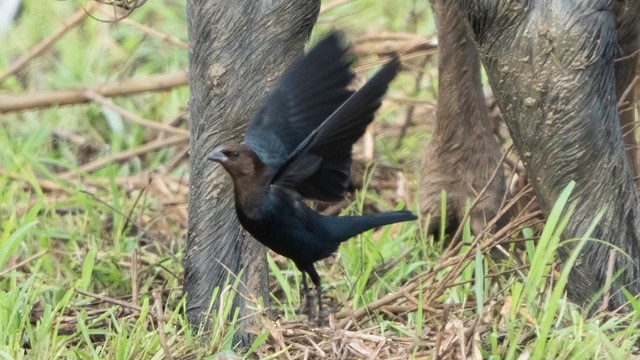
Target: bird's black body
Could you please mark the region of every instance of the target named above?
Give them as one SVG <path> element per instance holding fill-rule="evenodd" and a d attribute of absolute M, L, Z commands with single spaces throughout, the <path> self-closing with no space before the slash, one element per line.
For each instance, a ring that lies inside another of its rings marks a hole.
<path fill-rule="evenodd" d="M 293 260 L 299 269 L 309 275 L 316 286 L 320 302 L 320 279 L 312 263 L 327 257 L 338 248 L 339 244 L 360 233 L 378 226 L 417 219 L 410 211 L 398 211 L 365 216 L 327 216 L 317 213 L 306 205 L 302 200 L 337 201 L 344 197 L 349 181 L 352 145 L 361 137 L 374 116 L 389 83 L 397 73 L 400 64 L 397 58 L 386 64 L 377 74 L 355 93 L 346 88 L 354 77 L 350 69 L 351 62 L 345 59 L 347 48 L 342 44 L 338 35 L 333 33 L 305 56 L 297 60 L 283 76 L 278 86 L 271 92 L 263 108 L 249 124 L 245 137 L 245 143 L 224 145 L 213 151 L 209 158 L 222 164 L 233 178 L 236 210 L 240 223 L 256 239 L 277 253 Z"/>
<path fill-rule="evenodd" d="M 265 192 L 263 200 L 259 202 L 258 207 L 247 211 L 241 207 L 235 207 L 241 224 L 253 237 L 275 252 L 293 260 L 300 270 L 308 273 L 315 285 L 319 286 L 319 278 L 312 263 L 327 257 L 337 250 L 340 243 L 372 228 L 401 221 L 414 220 L 415 216 L 410 212 L 406 211 L 383 213 L 365 216 L 328 216 L 320 214 L 310 208 L 283 189 L 274 186 L 270 190 Z"/>

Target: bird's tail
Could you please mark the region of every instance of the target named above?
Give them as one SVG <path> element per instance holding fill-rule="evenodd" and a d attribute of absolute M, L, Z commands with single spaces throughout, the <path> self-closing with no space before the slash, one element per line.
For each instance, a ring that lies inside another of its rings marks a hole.
<path fill-rule="evenodd" d="M 343 216 L 333 217 L 334 223 L 332 226 L 332 230 L 335 235 L 334 239 L 340 241 L 340 242 L 345 241 L 356 235 L 373 228 L 395 223 L 416 220 L 417 218 L 411 211 L 395 211 L 393 212 L 386 212 L 369 215 L 359 216 Z"/>

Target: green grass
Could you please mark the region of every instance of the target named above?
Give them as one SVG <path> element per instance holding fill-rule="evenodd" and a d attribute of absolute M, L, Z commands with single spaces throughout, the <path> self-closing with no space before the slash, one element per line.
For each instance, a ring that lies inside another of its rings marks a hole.
<path fill-rule="evenodd" d="M 293 350 L 280 348 L 268 326 L 257 328 L 254 345 L 239 354 L 232 341 L 239 319 L 232 302 L 238 284 L 235 278 L 214 291 L 221 305 L 212 310 L 211 329 L 204 333 L 187 325 L 181 290 L 186 226 L 182 211 L 186 200 L 181 182 L 187 173 L 186 161 L 166 172 L 163 167 L 179 153 L 179 147 L 168 147 L 68 179 L 59 179 L 59 172 L 77 172 L 85 155 L 93 160 L 138 147 L 159 135 L 95 103 L 2 115 L 0 119 L 0 275 L 0 358 L 164 359 L 165 344 L 175 358 L 202 358 L 219 354 L 235 354 L 249 358 Z M 453 332 L 445 329 L 457 321 L 467 327 L 479 323 L 478 338 L 472 343 L 484 358 L 514 359 L 525 353 L 534 358 L 628 358 L 639 335 L 635 326 L 640 309 L 639 301 L 629 297 L 635 311 L 627 315 L 605 314 L 591 318 L 565 298 L 568 267 L 556 267 L 555 251 L 562 243 L 559 235 L 573 211 L 566 201 L 569 189 L 558 202 L 540 235 L 536 229 L 518 229 L 508 237 L 526 239 L 522 264 L 512 259 L 496 262 L 487 256 L 486 239 L 474 239 L 467 223 L 462 234 L 463 247 L 454 255 L 460 265 L 443 267 L 444 235 L 426 236 L 419 224 L 408 223 L 365 233 L 343 244 L 333 259 L 317 265 L 334 312 L 345 315 L 404 290 L 408 295 L 388 302 L 386 310 L 362 315 L 356 328 L 393 339 L 415 356 L 433 356 L 437 333 L 444 334 L 441 351 Z M 121 78 L 140 77 L 187 68 L 187 51 L 142 33 L 126 24 L 107 24 L 88 19 L 28 65 L 24 71 L 0 84 L 0 92 L 20 93 L 104 84 Z M 345 29 L 353 37 L 366 32 L 404 32 L 432 35 L 435 28 L 426 1 L 403 0 L 392 3 L 370 0 L 356 0 L 322 14 L 311 41 L 316 41 L 334 26 Z M 4 36 L 0 54 L 0 70 L 59 27 L 84 2 L 27 0 L 22 19 Z M 301 275 L 290 261 L 269 258 L 272 287 L 271 308 L 285 322 L 305 321 L 298 312 Z M 169 91 L 112 99 L 116 104 L 148 119 L 167 123 L 181 116 L 187 104 L 189 91 L 184 87 Z M 411 185 L 416 183 L 422 153 L 430 133 L 411 130 L 397 150 L 395 137 L 380 134 L 375 144 L 377 161 L 402 167 Z M 184 2 L 150 1 L 132 14 L 131 19 L 186 41 Z M 414 90 L 412 74 L 403 74 L 394 84 L 390 94 L 433 101 L 435 61 L 428 62 L 422 89 Z M 367 202 L 389 210 L 397 205 L 372 191 L 359 192 L 347 212 L 360 213 Z M 403 124 L 407 106 L 388 101 L 378 121 L 395 130 Z M 123 179 L 148 178 L 153 172 L 166 181 L 169 195 L 155 187 L 123 183 Z M 90 152 L 59 134 L 72 133 L 97 146 Z M 578 248 L 588 241 L 588 232 L 584 238 L 572 240 Z M 421 15 L 408 22 L 410 11 Z"/>

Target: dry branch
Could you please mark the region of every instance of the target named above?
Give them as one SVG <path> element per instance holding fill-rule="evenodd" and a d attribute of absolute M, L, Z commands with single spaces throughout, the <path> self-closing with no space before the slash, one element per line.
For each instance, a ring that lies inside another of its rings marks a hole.
<path fill-rule="evenodd" d="M 105 97 L 122 96 L 145 92 L 156 91 L 164 91 L 187 84 L 187 71 L 179 71 L 175 72 L 145 77 L 122 80 L 96 87 L 90 88 L 82 88 L 47 91 L 16 95 L 0 95 L 0 113 L 28 110 L 59 105 L 67 105 L 84 103 L 91 100 L 87 95 L 87 91 L 95 93 Z"/>
<path fill-rule="evenodd" d="M 335 0 L 327 3 L 323 3 L 320 10 L 320 14 L 323 14 L 341 6 L 346 4 L 350 2 L 350 0 Z"/>
<path fill-rule="evenodd" d="M 126 24 L 133 27 L 141 32 L 149 35 L 155 38 L 157 38 L 171 45 L 176 46 L 183 49 L 187 49 L 188 45 L 184 42 L 174 35 L 168 34 L 143 24 L 141 24 L 127 17 L 123 17 L 123 14 L 121 14 L 115 9 L 110 8 L 108 9 L 103 7 L 99 10 L 104 14 L 110 17 L 107 21 L 112 22 L 116 22 Z"/>
<path fill-rule="evenodd" d="M 182 136 L 178 135 L 170 138 L 153 141 L 145 144 L 136 148 L 133 148 L 86 164 L 79 168 L 79 172 L 91 172 L 97 170 L 113 163 L 121 162 L 131 158 L 137 156 L 169 146 L 184 142 L 188 142 L 189 138 L 186 136 Z M 76 172 L 69 171 L 59 175 L 59 179 L 69 179 L 76 176 Z"/>
<path fill-rule="evenodd" d="M 132 302 L 137 304 L 139 301 L 139 282 L 138 277 L 139 269 L 138 271 L 139 258 L 138 249 L 133 249 L 131 257 L 131 284 Z"/>
<path fill-rule="evenodd" d="M 39 258 L 47 253 L 46 249 L 41 251 L 13 265 L 1 271 L 0 272 L 0 277 L 1 277 L 12 271 L 17 269 L 25 265 L 34 260 Z"/>
<path fill-rule="evenodd" d="M 188 44 L 179 39 L 177 36 L 165 33 L 153 28 L 139 23 L 132 20 L 128 18 L 125 18 L 120 21 L 123 23 L 131 26 L 142 32 L 159 39 L 171 45 L 177 46 L 182 49 L 187 49 Z"/>
<path fill-rule="evenodd" d="M 164 328 L 165 323 L 163 319 L 162 295 L 160 291 L 154 289 L 153 293 L 155 316 L 157 324 L 157 330 L 159 337 L 161 346 L 164 352 L 165 359 L 169 360 L 173 360 L 171 349 L 168 344 L 166 334 Z"/>
<path fill-rule="evenodd" d="M 68 19 L 61 28 L 48 37 L 44 39 L 22 56 L 15 61 L 5 70 L 0 75 L 0 82 L 2 82 L 9 76 L 20 70 L 30 61 L 36 57 L 41 55 L 48 49 L 65 35 L 69 31 L 74 28 L 86 18 L 95 9 L 98 4 L 97 2 L 91 2 L 87 7 L 79 10 Z"/>
<path fill-rule="evenodd" d="M 85 97 L 121 115 L 125 119 L 145 127 L 161 131 L 185 136 L 189 136 L 190 134 L 188 130 L 178 128 L 165 124 L 145 119 L 138 115 L 119 106 L 115 105 L 112 101 L 101 95 L 88 89 L 85 93 Z"/>
<path fill-rule="evenodd" d="M 73 288 L 73 291 L 79 294 L 93 298 L 98 300 L 102 302 L 109 303 L 115 305 L 141 313 L 144 311 L 139 305 L 120 300 L 104 295 L 96 294 L 76 288 Z M 151 315 L 155 315 L 155 310 L 150 310 Z"/>
<path fill-rule="evenodd" d="M 438 44 L 436 36 L 424 36 L 416 34 L 406 33 L 381 33 L 383 34 L 367 35 L 361 36 L 355 39 L 354 44 L 354 53 L 359 57 L 376 54 L 376 55 L 395 52 L 402 55 L 406 55 L 425 52 L 428 53 L 435 53 Z"/>

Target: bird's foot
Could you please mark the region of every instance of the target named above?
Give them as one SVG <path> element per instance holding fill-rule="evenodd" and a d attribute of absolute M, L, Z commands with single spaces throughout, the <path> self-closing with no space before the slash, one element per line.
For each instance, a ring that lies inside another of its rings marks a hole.
<path fill-rule="evenodd" d="M 327 318 L 325 318 L 324 313 L 321 309 L 316 315 L 314 322 L 317 327 L 323 327 L 329 324 L 328 323 Z"/>
<path fill-rule="evenodd" d="M 315 315 L 316 315 L 314 319 L 316 326 L 320 327 L 325 325 L 326 324 L 323 311 L 322 296 L 322 294 L 321 287 L 317 286 L 316 288 L 317 306 L 317 311 Z"/>
<path fill-rule="evenodd" d="M 314 305 L 313 307 L 312 304 L 315 304 L 315 294 L 312 292 L 307 292 L 307 293 L 304 297 L 304 303 L 302 307 L 304 314 L 306 315 L 309 322 L 314 322 L 317 317 L 318 313 L 317 309 Z"/>
<path fill-rule="evenodd" d="M 313 311 L 311 307 L 311 302 L 309 298 L 309 294 L 305 294 L 300 294 L 300 304 L 299 313 L 304 314 L 310 319 L 311 319 L 313 315 L 312 313 Z"/>
<path fill-rule="evenodd" d="M 300 305 L 301 312 L 307 315 L 308 319 L 312 318 L 311 300 L 310 297 L 311 295 L 306 280 L 306 275 L 302 272 L 302 278 L 300 290 L 299 295 L 300 301 L 301 307 Z"/>
<path fill-rule="evenodd" d="M 308 291 L 303 297 L 301 293 L 301 312 L 305 314 L 309 323 L 313 324 L 318 327 L 327 325 L 326 321 L 322 307 L 320 294 L 317 292 L 312 291 Z M 312 305 L 317 304 L 317 307 Z"/>

